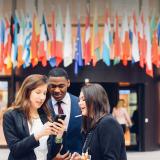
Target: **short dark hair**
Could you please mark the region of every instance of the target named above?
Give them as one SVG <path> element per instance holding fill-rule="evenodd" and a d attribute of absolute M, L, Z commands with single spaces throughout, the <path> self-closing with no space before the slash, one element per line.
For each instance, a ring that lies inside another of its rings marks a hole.
<path fill-rule="evenodd" d="M 58 68 L 54 68 L 51 70 L 50 71 L 48 75 L 48 77 L 65 77 L 68 81 L 69 77 L 68 74 L 63 68 L 57 67 Z"/>

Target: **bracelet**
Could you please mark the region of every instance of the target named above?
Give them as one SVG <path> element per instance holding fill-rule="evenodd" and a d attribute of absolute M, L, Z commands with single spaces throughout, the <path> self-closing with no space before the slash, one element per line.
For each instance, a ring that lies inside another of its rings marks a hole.
<path fill-rule="evenodd" d="M 64 139 L 55 137 L 55 143 L 58 144 L 62 143 L 62 140 Z"/>

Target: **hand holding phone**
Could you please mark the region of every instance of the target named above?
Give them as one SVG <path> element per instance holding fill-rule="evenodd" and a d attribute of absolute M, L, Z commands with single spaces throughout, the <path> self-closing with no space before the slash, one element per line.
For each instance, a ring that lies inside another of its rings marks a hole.
<path fill-rule="evenodd" d="M 64 114 L 59 114 L 55 116 L 54 120 L 55 122 L 59 122 L 58 119 L 64 120 L 66 117 L 66 115 Z"/>
<path fill-rule="evenodd" d="M 64 132 L 66 127 L 64 121 L 64 120 L 66 116 L 65 114 L 57 114 L 59 115 L 55 115 L 53 125 L 54 123 L 54 126 L 57 131 L 56 131 L 58 139 L 59 138 L 61 138 Z"/>

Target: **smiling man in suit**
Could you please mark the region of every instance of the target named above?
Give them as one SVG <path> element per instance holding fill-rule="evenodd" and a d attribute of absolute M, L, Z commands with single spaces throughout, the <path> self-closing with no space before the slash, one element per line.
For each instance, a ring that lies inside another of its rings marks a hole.
<path fill-rule="evenodd" d="M 82 141 L 81 128 L 82 118 L 80 117 L 74 117 L 76 116 L 80 114 L 81 114 L 80 109 L 78 103 L 78 97 L 75 96 L 67 92 L 67 90 L 70 85 L 70 81 L 67 72 L 62 68 L 55 68 L 50 71 L 48 76 L 49 80 L 49 87 L 48 87 L 51 94 L 51 98 L 48 103 L 51 112 L 53 117 L 57 114 L 65 114 L 66 116 L 65 120 L 66 126 L 66 131 L 63 137 L 62 143 L 63 143 L 62 149 L 56 157 L 55 160 L 65 160 L 70 159 L 71 154 L 76 151 L 80 153 L 82 149 Z"/>

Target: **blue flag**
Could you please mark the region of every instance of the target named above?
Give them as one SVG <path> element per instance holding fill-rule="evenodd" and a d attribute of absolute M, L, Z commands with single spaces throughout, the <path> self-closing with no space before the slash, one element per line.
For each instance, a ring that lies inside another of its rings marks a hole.
<path fill-rule="evenodd" d="M 79 68 L 79 67 L 83 66 L 82 53 L 81 37 L 80 23 L 78 22 L 77 34 L 75 46 L 75 61 L 74 72 L 77 76 Z"/>

